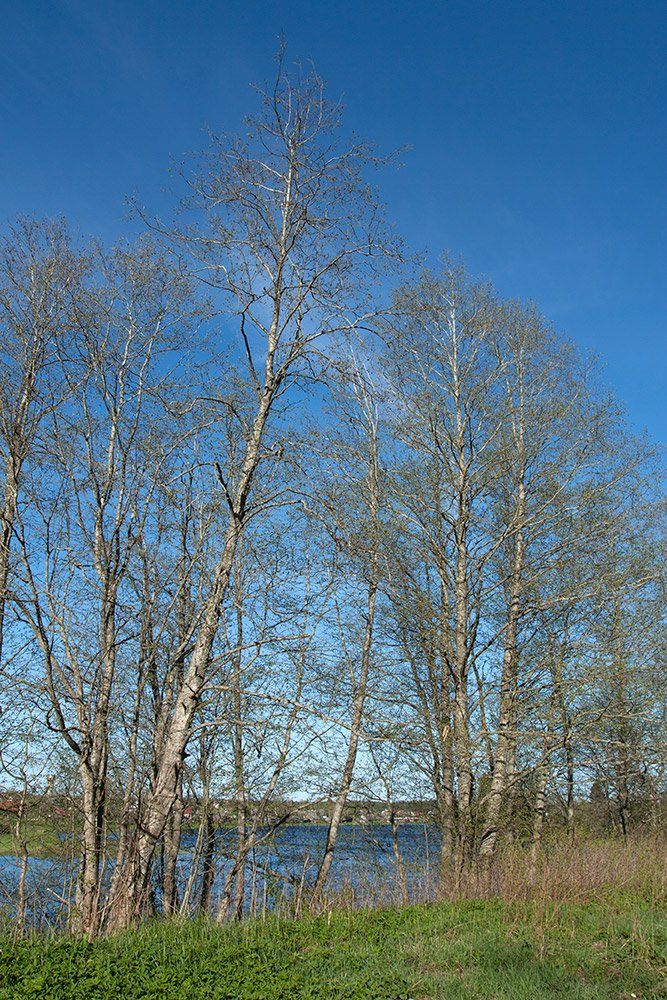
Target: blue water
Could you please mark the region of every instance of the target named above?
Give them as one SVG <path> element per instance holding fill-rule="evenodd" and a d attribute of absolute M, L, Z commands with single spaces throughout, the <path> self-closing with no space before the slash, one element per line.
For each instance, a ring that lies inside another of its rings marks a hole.
<path fill-rule="evenodd" d="M 276 830 L 270 839 L 257 846 L 246 863 L 246 885 L 250 893 L 254 881 L 256 904 L 272 906 L 278 900 L 291 899 L 314 882 L 325 845 L 327 826 L 306 825 L 295 827 L 283 827 Z M 344 892 L 351 901 L 370 905 L 384 901 L 383 896 L 394 897 L 399 884 L 392 846 L 390 825 L 348 825 L 340 826 L 336 849 L 328 883 L 332 892 Z M 399 827 L 399 845 L 409 891 L 414 895 L 421 892 L 429 872 L 437 863 L 439 840 L 436 828 L 406 824 Z M 231 859 L 235 852 L 235 830 L 223 829 L 218 831 L 218 845 L 220 854 Z M 184 861 L 189 863 L 195 839 L 195 834 L 183 838 Z M 216 880 L 216 889 L 221 887 L 229 861 Z"/>
<path fill-rule="evenodd" d="M 292 904 L 307 893 L 315 878 L 327 835 L 325 825 L 282 826 L 252 851 L 246 863 L 246 911 L 257 911 Z M 387 825 L 342 825 L 339 831 L 338 842 L 329 878 L 329 892 L 343 896 L 352 906 L 378 905 L 399 899 L 401 895 L 392 847 L 391 828 Z M 26 924 L 37 929 L 56 928 L 66 926 L 69 909 L 73 902 L 76 869 L 72 864 L 61 860 L 30 858 L 28 867 Z M 431 872 L 437 867 L 439 838 L 435 827 L 404 824 L 399 829 L 399 845 L 404 865 L 408 892 L 411 899 L 421 899 L 427 895 Z M 5 926 L 15 920 L 19 864 L 13 857 L 0 857 L 0 919 Z M 216 833 L 216 875 L 213 888 L 213 907 L 221 895 L 225 876 L 235 854 L 235 830 L 223 828 Z M 187 831 L 183 836 L 178 871 L 180 895 L 184 896 L 196 849 L 196 833 Z M 199 870 L 192 886 L 190 912 L 194 911 L 199 898 L 202 874 Z M 160 904 L 158 863 L 154 878 L 156 903 Z"/>

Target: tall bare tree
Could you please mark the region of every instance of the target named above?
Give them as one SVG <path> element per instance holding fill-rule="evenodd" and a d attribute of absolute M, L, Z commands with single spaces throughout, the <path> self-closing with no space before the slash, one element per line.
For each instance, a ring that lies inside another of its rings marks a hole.
<path fill-rule="evenodd" d="M 0 451 L 2 459 L 2 498 L 0 512 L 0 663 L 2 659 L 5 610 L 12 541 L 15 529 L 18 497 L 25 483 L 25 465 L 36 461 L 39 453 L 44 453 L 44 442 L 39 440 L 45 424 L 64 397 L 61 363 L 71 344 L 76 325 L 75 314 L 81 279 L 90 266 L 89 255 L 73 247 L 63 221 L 39 220 L 19 218 L 0 242 L 0 361 L 2 368 L 0 379 Z"/>
<path fill-rule="evenodd" d="M 392 379 L 396 400 L 395 433 L 404 444 L 395 476 L 396 518 L 404 523 L 403 542 L 395 548 L 393 598 L 400 635 L 416 686 L 415 697 L 425 734 L 425 749 L 443 826 L 443 872 L 452 853 L 448 832 L 456 835 L 455 854 L 463 865 L 471 858 L 473 847 L 473 779 L 474 761 L 469 680 L 480 649 L 479 631 L 484 609 L 487 568 L 502 541 L 490 516 L 489 495 L 495 476 L 495 450 L 500 418 L 495 404 L 501 372 L 489 346 L 498 308 L 490 289 L 470 281 L 459 264 L 447 261 L 440 276 L 426 274 L 417 285 L 405 289 L 396 303 L 396 317 L 391 345 Z"/>
<path fill-rule="evenodd" d="M 219 473 L 228 507 L 228 518 L 209 592 L 204 601 L 192 651 L 175 698 L 164 742 L 164 753 L 152 793 L 146 800 L 137 840 L 135 861 L 113 917 L 116 927 L 136 918 L 146 900 L 154 851 L 178 795 L 178 777 L 196 710 L 211 670 L 211 655 L 228 591 L 238 542 L 249 518 L 253 516 L 252 490 L 261 466 L 280 460 L 280 448 L 267 448 L 266 438 L 272 416 L 288 399 L 294 383 L 312 378 L 327 344 L 327 334 L 341 328 L 352 332 L 367 312 L 367 282 L 386 262 L 396 260 L 398 248 L 385 229 L 375 194 L 363 174 L 366 167 L 377 159 L 365 143 L 340 141 L 340 108 L 326 100 L 323 84 L 314 73 L 287 75 L 280 60 L 275 86 L 261 93 L 262 111 L 248 122 L 246 136 L 210 135 L 210 148 L 180 174 L 188 187 L 183 203 L 193 222 L 169 227 L 154 219 L 152 224 L 209 288 L 234 320 L 246 378 L 252 388 L 252 405 L 242 412 L 228 405 L 238 424 L 237 460 L 230 475 Z"/>
<path fill-rule="evenodd" d="M 324 484 L 320 496 L 329 494 L 330 502 L 320 509 L 320 515 L 334 541 L 334 546 L 340 556 L 348 555 L 341 564 L 354 572 L 355 588 L 359 593 L 354 602 L 354 624 L 351 635 L 341 609 L 342 600 L 335 599 L 335 618 L 344 675 L 350 679 L 348 734 L 343 765 L 333 803 L 323 853 L 312 890 L 313 900 L 316 904 L 326 884 L 333 860 L 340 826 L 352 784 L 360 742 L 363 738 L 365 713 L 372 668 L 372 654 L 379 583 L 382 571 L 382 525 L 381 496 L 383 491 L 380 446 L 380 415 L 382 395 L 369 364 L 352 357 L 345 370 L 342 382 L 334 393 L 339 425 L 343 428 L 334 443 L 330 435 L 323 438 L 328 455 L 324 463 Z M 359 630 L 357 620 L 360 614 L 363 628 Z"/>
<path fill-rule="evenodd" d="M 187 283 L 164 270 L 164 261 L 148 243 L 104 254 L 98 249 L 95 269 L 70 318 L 77 337 L 60 359 L 59 376 L 68 394 L 49 430 L 48 459 L 33 469 L 28 497 L 16 513 L 21 563 L 11 595 L 40 652 L 44 666 L 44 689 L 48 702 L 47 722 L 75 756 L 81 781 L 82 853 L 77 894 L 77 926 L 89 935 L 98 933 L 102 911 L 101 883 L 106 825 L 111 724 L 119 666 L 125 657 L 139 652 L 134 624 L 142 618 L 141 604 L 137 609 L 132 575 L 153 526 L 153 513 L 164 466 L 179 439 L 165 436 L 163 398 L 172 379 L 160 369 L 175 337 L 180 338 L 185 317 L 191 329 L 194 314 Z"/>

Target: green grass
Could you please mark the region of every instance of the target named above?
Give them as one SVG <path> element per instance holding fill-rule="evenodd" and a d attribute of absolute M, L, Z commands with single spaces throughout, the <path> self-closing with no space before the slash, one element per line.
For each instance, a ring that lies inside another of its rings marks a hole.
<path fill-rule="evenodd" d="M 45 819 L 44 821 L 31 821 L 25 834 L 29 856 L 42 858 L 55 857 L 62 853 L 62 842 L 55 826 Z M 0 856 L 17 855 L 17 842 L 15 836 L 11 833 L 0 834 Z"/>
<path fill-rule="evenodd" d="M 361 887 L 349 887 L 322 901 L 323 913 L 294 920 L 269 913 L 265 918 L 218 927 L 204 920 L 156 922 L 114 938 L 103 938 L 93 943 L 74 937 L 22 936 L 0 938 L 0 1000 L 20 1000 L 30 997 L 58 1000 L 198 1000 L 506 1000 L 594 1000 L 667 999 L 667 845 L 662 841 L 621 842 L 588 840 L 548 844 L 533 865 L 523 850 L 514 847 L 504 850 L 490 873 L 475 869 L 438 887 L 441 903 L 370 910 L 358 910 L 359 900 L 373 897 Z"/>
<path fill-rule="evenodd" d="M 454 902 L 353 913 L 338 911 L 294 921 L 273 917 L 220 927 L 197 921 L 157 923 L 120 936 L 91 943 L 75 938 L 4 939 L 0 956 L 0 1000 L 22 1000 L 29 997 L 58 1000 L 276 1000 L 541 1000 L 546 997 L 576 1000 L 667 997 L 667 916 L 648 905 L 627 909 L 622 900 L 580 903 L 506 902 L 499 900 L 461 900 Z"/>

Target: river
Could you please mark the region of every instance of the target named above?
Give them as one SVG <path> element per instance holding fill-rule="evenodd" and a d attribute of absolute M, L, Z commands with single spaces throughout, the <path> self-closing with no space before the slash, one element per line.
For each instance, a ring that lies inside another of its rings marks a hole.
<path fill-rule="evenodd" d="M 326 825 L 283 826 L 255 848 L 246 865 L 246 912 L 294 908 L 313 882 L 325 843 Z M 350 906 L 375 906 L 396 901 L 403 895 L 393 853 L 390 825 L 345 825 L 340 827 L 337 847 L 329 879 L 329 894 L 341 896 Z M 26 925 L 37 930 L 60 929 L 66 926 L 74 895 L 76 864 L 70 860 L 29 858 L 26 885 Z M 433 826 L 403 824 L 398 829 L 399 846 L 404 868 L 405 888 L 411 900 L 424 899 L 428 894 L 431 871 L 437 867 L 439 835 Z M 0 857 L 0 920 L 5 928 L 16 920 L 17 892 L 20 865 L 14 857 Z M 188 883 L 196 854 L 196 832 L 186 831 L 183 836 L 179 862 L 179 895 L 190 900 L 186 913 L 194 912 L 199 895 L 201 873 L 197 870 L 188 894 Z M 235 830 L 222 828 L 217 831 L 217 859 L 213 895 L 214 909 L 234 854 Z M 154 876 L 156 902 L 159 907 L 159 867 Z"/>

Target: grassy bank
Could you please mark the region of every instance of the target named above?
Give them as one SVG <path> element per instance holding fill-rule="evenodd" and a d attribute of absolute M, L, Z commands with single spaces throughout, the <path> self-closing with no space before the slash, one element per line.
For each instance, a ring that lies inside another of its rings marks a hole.
<path fill-rule="evenodd" d="M 56 857 L 62 854 L 63 847 L 59 832 L 55 826 L 47 820 L 31 822 L 24 833 L 25 841 L 29 856 L 43 858 Z M 15 856 L 21 852 L 16 838 L 12 832 L 0 834 L 0 856 Z"/>
<path fill-rule="evenodd" d="M 442 998 L 536 1000 L 557 997 L 570 1000 L 667 997 L 667 919 L 649 908 L 631 911 L 610 903 L 504 903 L 499 900 L 463 901 L 354 913 L 340 911 L 292 921 L 275 917 L 217 928 L 205 921 L 159 924 L 92 944 L 79 939 L 4 940 L 0 961 L 0 999 L 5 1000 L 40 997 L 44 1000 L 140 1000 L 333 1000 L 438 1000 Z"/>
<path fill-rule="evenodd" d="M 389 905 L 372 910 L 363 909 L 365 887 L 349 886 L 323 903 L 322 912 L 294 919 L 268 911 L 248 922 L 217 927 L 208 920 L 157 921 L 129 933 L 91 943 L 74 937 L 6 937 L 0 940 L 0 1000 L 187 1000 L 495 1000 L 593 1000 L 644 1000 L 667 997 L 667 847 L 661 843 L 623 843 L 604 841 L 580 844 L 562 843 L 547 847 L 533 865 L 521 848 L 505 851 L 489 876 L 473 872 L 439 887 L 440 901 L 407 906 Z M 387 885 L 386 900 L 391 902 L 391 886 Z"/>

